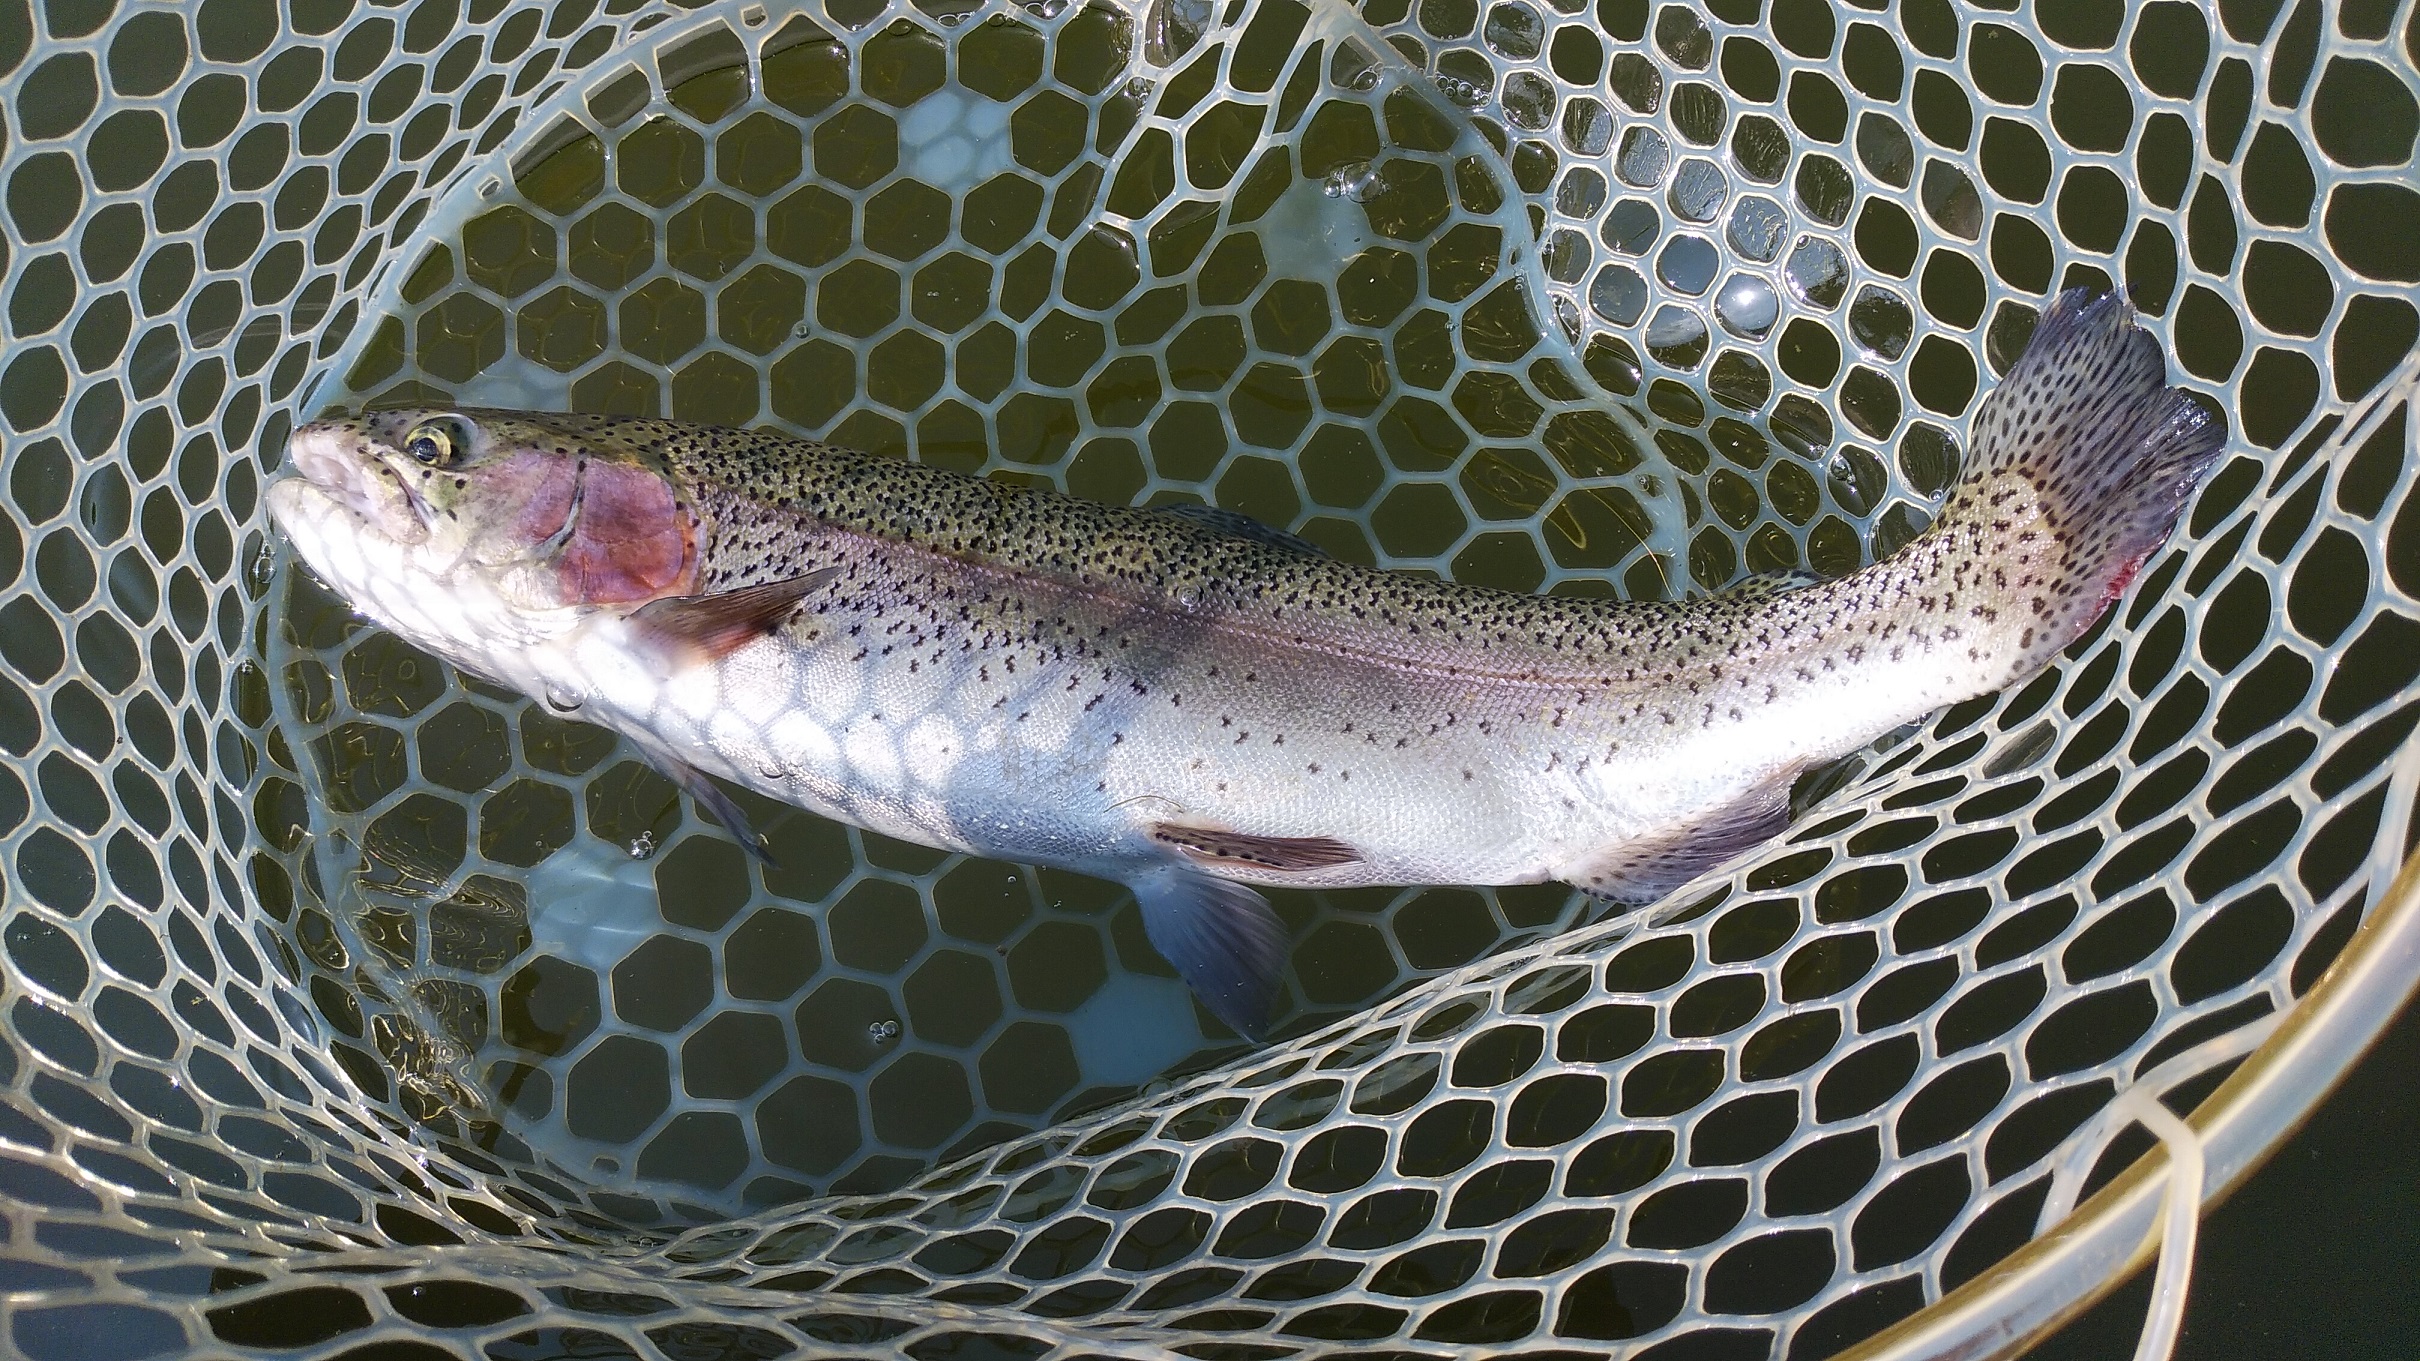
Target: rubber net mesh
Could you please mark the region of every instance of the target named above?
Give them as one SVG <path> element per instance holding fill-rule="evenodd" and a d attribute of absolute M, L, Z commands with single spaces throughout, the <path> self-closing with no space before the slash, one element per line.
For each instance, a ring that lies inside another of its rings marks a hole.
<path fill-rule="evenodd" d="M 938 1358 L 1540 1349 L 1706 1358 L 1829 1355 L 2003 1258 L 2148 1144 L 2095 1114 L 2136 1083 L 2187 1107 L 2305 991 L 2360 920 L 2390 760 L 2420 711 L 2420 525 L 2411 416 L 2420 254 L 2414 19 L 2407 3 L 2039 4 L 1397 0 L 749 4 L 0 2 L 6 487 L 0 494 L 0 1348 L 40 1360 L 290 1348 L 379 1355 L 759 1357 L 856 1351 Z M 765 424 L 1114 502 L 1209 500 L 1298 532 L 1338 556 L 1521 589 L 1679 597 L 1784 567 L 1843 573 L 1916 533 L 1957 473 L 1967 420 L 2053 290 L 2126 287 L 2184 383 L 2227 414 L 2233 446 L 2181 531 L 2111 618 L 2040 679 L 1904 731 L 1802 788 L 1791 833 L 1648 912 L 1614 915 L 1557 887 L 1277 895 L 1296 942 L 1274 1045 L 1247 1050 L 1191 1004 L 1118 891 L 1080 877 L 943 855 L 754 802 L 780 865 L 759 868 L 613 739 L 452 672 L 355 619 L 270 551 L 259 493 L 295 423 L 336 402 L 454 400 Z"/>

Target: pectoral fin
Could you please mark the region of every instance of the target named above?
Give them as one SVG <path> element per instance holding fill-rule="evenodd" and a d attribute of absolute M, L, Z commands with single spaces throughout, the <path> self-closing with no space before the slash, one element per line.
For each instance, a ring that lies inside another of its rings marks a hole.
<path fill-rule="evenodd" d="M 660 755 L 654 763 L 686 793 L 695 800 L 753 857 L 769 867 L 778 864 L 740 808 L 709 776 L 694 766 Z"/>
<path fill-rule="evenodd" d="M 629 623 L 641 636 L 672 657 L 685 661 L 718 659 L 778 629 L 805 596 L 835 578 L 843 569 L 835 565 L 786 579 L 712 594 L 672 597 L 655 600 L 630 614 Z"/>
<path fill-rule="evenodd" d="M 1259 893 L 1245 885 L 1217 878 L 1181 864 L 1168 863 L 1146 871 L 1128 881 L 1140 905 L 1147 937 L 1218 1019 L 1248 1039 L 1260 1039 L 1290 947 L 1283 924 Z"/>

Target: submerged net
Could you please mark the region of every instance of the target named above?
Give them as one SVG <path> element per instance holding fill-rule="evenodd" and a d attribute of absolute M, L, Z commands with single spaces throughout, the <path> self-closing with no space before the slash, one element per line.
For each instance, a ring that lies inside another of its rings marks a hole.
<path fill-rule="evenodd" d="M 0 498 L 0 1221 L 0 1347 L 50 1358 L 405 1343 L 483 1356 L 1096 1355 L 1551 1349 L 1675 1357 L 1828 1356 L 1988 1271 L 2150 1145 L 2117 1098 L 2140 1087 L 2188 1110 L 2307 993 L 2373 909 L 2410 832 L 2389 773 L 2420 712 L 2420 497 L 2414 490 L 2420 31 L 2407 4 L 1948 5 L 1335 3 L 653 5 L 217 0 L 190 6 L 2 3 L 6 496 Z M 1119 503 L 1197 499 L 1250 513 L 1345 557 L 1519 589 L 1678 597 L 1784 567 L 1843 573 L 1915 534 L 1957 473 L 1966 421 L 2055 289 L 2126 287 L 2184 383 L 2227 415 L 2233 443 L 2178 536 L 2109 619 L 2044 677 L 1904 732 L 1801 789 L 1792 831 L 1649 912 L 1614 916 L 1559 887 L 1275 894 L 1297 941 L 1274 1045 L 1246 1051 L 1188 1000 L 1119 891 L 1078 877 L 944 855 L 755 803 L 780 865 L 759 868 L 612 739 L 456 674 L 358 621 L 271 554 L 258 493 L 293 425 L 334 402 L 457 401 L 760 423 Z"/>

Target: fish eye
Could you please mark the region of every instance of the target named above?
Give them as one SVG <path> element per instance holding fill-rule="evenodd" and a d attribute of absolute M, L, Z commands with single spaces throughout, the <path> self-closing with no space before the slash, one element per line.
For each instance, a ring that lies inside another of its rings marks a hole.
<path fill-rule="evenodd" d="M 448 419 L 426 421 L 408 431 L 402 442 L 403 451 L 426 468 L 439 469 L 451 466 L 458 458 L 467 440 L 459 422 Z"/>

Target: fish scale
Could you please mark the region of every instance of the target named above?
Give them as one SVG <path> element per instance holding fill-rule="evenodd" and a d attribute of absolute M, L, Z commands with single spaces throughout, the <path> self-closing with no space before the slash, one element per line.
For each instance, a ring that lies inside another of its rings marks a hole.
<path fill-rule="evenodd" d="M 1134 888 L 1151 938 L 1219 1017 L 1246 1034 L 1258 1027 L 1284 955 L 1283 928 L 1250 886 L 1567 882 L 1625 901 L 1649 900 L 1781 829 L 1794 776 L 1925 713 L 2027 676 L 2092 624 L 2158 544 L 2223 441 L 2216 421 L 2164 382 L 2164 365 L 2122 300 L 2067 294 L 2045 314 L 2024 357 L 1978 413 L 1968 469 L 1931 528 L 1893 556 L 1840 580 L 1677 603 L 1534 597 L 1358 567 L 1285 545 L 1282 535 L 1181 513 L 1115 508 L 773 435 L 626 418 L 472 411 L 378 413 L 305 426 L 270 506 L 307 561 L 341 593 L 416 643 L 628 736 L 751 845 L 754 839 L 708 775 L 906 840 L 1096 873 Z"/>

